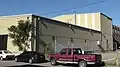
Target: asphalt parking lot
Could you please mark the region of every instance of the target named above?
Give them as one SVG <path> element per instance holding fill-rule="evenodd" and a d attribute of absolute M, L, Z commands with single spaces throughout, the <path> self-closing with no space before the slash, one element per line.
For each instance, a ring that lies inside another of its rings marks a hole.
<path fill-rule="evenodd" d="M 54 66 L 50 65 L 50 62 L 42 63 L 35 63 L 31 64 L 22 62 L 16 62 L 13 60 L 3 60 L 5 61 L 0 61 L 0 67 L 76 67 L 74 65 L 70 66 L 72 65 L 60 65 Z"/>
<path fill-rule="evenodd" d="M 53 66 L 49 63 L 51 62 L 41 63 L 35 63 L 31 64 L 22 62 L 16 62 L 13 60 L 3 60 L 5 61 L 0 61 L 0 67 L 76 67 L 76 65 L 70 65 L 66 64 L 68 65 L 64 64 L 66 65 L 61 65 Z M 88 67 L 97 67 L 95 66 L 91 65 L 93 66 L 89 65 Z"/>

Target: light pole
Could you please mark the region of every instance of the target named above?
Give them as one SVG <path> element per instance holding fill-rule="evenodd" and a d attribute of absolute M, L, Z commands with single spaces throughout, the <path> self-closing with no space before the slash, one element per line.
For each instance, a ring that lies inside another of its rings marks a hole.
<path fill-rule="evenodd" d="M 100 45 L 100 41 L 98 39 L 97 41 L 97 45 Z"/>
<path fill-rule="evenodd" d="M 70 48 L 70 42 L 68 40 L 68 48 Z"/>
<path fill-rule="evenodd" d="M 71 45 L 73 49 L 73 38 L 71 38 Z"/>
<path fill-rule="evenodd" d="M 119 66 L 119 54 L 117 49 L 116 51 L 116 56 L 117 54 L 116 61 L 116 65 Z"/>
<path fill-rule="evenodd" d="M 56 38 L 54 44 L 55 42 L 55 54 L 56 52 Z"/>
<path fill-rule="evenodd" d="M 52 36 L 52 38 L 54 46 L 54 53 L 56 53 L 56 42 L 57 44 L 56 39 L 57 37 L 56 36 Z"/>

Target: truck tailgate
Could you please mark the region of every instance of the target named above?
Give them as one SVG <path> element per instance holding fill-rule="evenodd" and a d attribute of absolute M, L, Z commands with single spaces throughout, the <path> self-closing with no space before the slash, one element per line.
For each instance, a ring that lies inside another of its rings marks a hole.
<path fill-rule="evenodd" d="M 96 57 L 96 61 L 101 61 L 102 60 L 102 56 L 100 54 L 96 54 L 95 57 Z"/>

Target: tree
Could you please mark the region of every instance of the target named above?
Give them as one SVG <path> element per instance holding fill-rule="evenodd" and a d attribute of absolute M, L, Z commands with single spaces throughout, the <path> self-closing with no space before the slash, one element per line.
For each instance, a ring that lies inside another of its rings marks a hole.
<path fill-rule="evenodd" d="M 32 30 L 32 25 L 29 20 L 20 20 L 19 22 L 18 20 L 18 25 L 17 26 L 13 25 L 12 25 L 8 28 L 9 34 L 9 36 L 13 39 L 12 42 L 14 46 L 18 46 L 19 50 L 21 51 L 25 51 L 29 48 L 30 48 L 29 42 L 31 41 L 30 34 L 30 33 Z"/>

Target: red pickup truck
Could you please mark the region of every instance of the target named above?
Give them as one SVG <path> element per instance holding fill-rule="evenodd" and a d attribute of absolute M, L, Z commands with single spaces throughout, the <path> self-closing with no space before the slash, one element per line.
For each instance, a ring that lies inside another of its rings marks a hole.
<path fill-rule="evenodd" d="M 67 63 L 74 64 L 78 64 L 78 67 L 85 67 L 89 64 L 98 64 L 102 66 L 104 66 L 104 62 L 100 61 L 102 60 L 102 58 L 100 54 L 82 54 L 82 50 L 79 48 L 65 48 L 61 50 L 60 53 L 52 54 L 51 53 L 48 57 L 51 62 L 52 65 L 56 65 L 58 63 Z"/>

